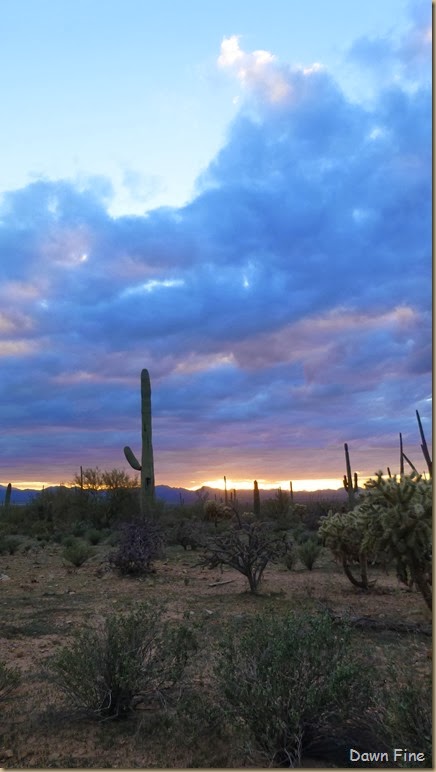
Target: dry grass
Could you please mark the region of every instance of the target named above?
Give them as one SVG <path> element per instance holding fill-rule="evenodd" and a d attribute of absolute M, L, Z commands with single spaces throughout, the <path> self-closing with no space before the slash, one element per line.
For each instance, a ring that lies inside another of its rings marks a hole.
<path fill-rule="evenodd" d="M 94 558 L 76 571 L 62 562 L 62 547 L 50 545 L 36 554 L 0 556 L 0 574 L 6 574 L 10 580 L 0 581 L 0 660 L 22 671 L 22 682 L 9 701 L 1 706 L 2 716 L 0 766 L 15 768 L 142 768 L 235 767 L 247 765 L 248 761 L 232 741 L 232 728 L 217 725 L 213 713 L 208 713 L 198 694 L 206 697 L 211 686 L 208 671 L 213 640 L 227 618 L 271 608 L 281 611 L 292 608 L 310 608 L 320 601 L 336 612 L 396 621 L 429 622 L 429 614 L 419 594 L 407 591 L 398 584 L 395 576 L 377 572 L 377 586 L 371 593 L 360 592 L 352 587 L 326 552 L 312 573 L 302 568 L 292 571 L 280 566 L 267 569 L 260 595 L 248 594 L 245 577 L 229 569 L 211 571 L 193 567 L 199 556 L 176 547 L 168 548 L 168 559 L 156 563 L 156 574 L 144 580 L 125 578 L 98 569 L 109 548 L 99 544 Z M 187 614 L 194 620 L 203 621 L 202 646 L 192 681 L 200 690 L 192 693 L 182 720 L 176 710 L 137 711 L 132 720 L 98 723 L 71 718 L 62 697 L 44 677 L 44 665 L 47 658 L 68 641 L 70 631 L 118 609 L 124 611 L 147 598 L 165 602 L 169 617 L 181 620 Z M 430 641 L 421 637 L 388 633 L 355 631 L 375 664 L 382 667 L 395 658 L 426 678 L 431 672 Z M 231 583 L 209 587 L 210 582 L 232 579 Z"/>

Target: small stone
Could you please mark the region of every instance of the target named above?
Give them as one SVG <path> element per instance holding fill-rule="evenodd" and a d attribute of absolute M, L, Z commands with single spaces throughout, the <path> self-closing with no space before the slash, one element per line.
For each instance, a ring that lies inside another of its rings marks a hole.
<path fill-rule="evenodd" d="M 0 581 L 9 581 L 10 579 L 10 577 L 9 576 L 5 574 L 1 574 L 0 577 Z"/>

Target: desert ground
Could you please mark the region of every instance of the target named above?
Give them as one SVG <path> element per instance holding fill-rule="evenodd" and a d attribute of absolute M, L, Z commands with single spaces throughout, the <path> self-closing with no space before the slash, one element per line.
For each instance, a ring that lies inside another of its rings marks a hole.
<path fill-rule="evenodd" d="M 176 620 L 190 619 L 201 624 L 202 647 L 193 666 L 190 681 L 200 694 L 213 696 L 213 680 L 210 676 L 210 661 L 214 638 L 227 618 L 248 616 L 266 608 L 284 612 L 288 609 L 328 607 L 333 613 L 351 617 L 369 617 L 389 625 L 399 621 L 430 626 L 430 615 L 420 595 L 399 584 L 394 571 L 387 575 L 380 569 L 371 570 L 377 582 L 371 592 L 363 592 L 352 586 L 326 549 L 311 572 L 298 563 L 292 571 L 279 564 L 267 567 L 259 595 L 249 593 L 245 577 L 229 568 L 211 570 L 196 566 L 199 553 L 174 546 L 167 548 L 164 559 L 156 561 L 154 575 L 139 579 L 121 577 L 107 567 L 105 559 L 110 547 L 104 544 L 97 545 L 94 557 L 78 569 L 68 566 L 63 559 L 61 545 L 48 544 L 44 547 L 0 557 L 0 602 L 1 608 L 0 659 L 10 666 L 18 668 L 22 676 L 19 686 L 1 706 L 0 766 L 7 768 L 233 768 L 244 766 L 265 766 L 259 759 L 258 765 L 241 749 L 229 742 L 226 728 L 218 725 L 194 701 L 181 712 L 162 712 L 159 706 L 136 711 L 130 720 L 97 722 L 73 713 L 65 697 L 46 677 L 47 659 L 68 642 L 74 630 L 85 625 L 92 626 L 110 612 L 131 610 L 139 601 L 150 600 L 164 603 L 167 617 Z M 355 630 L 370 661 L 383 668 L 393 661 L 401 662 L 419 678 L 431 678 L 431 639 L 427 634 L 369 629 Z M 330 760 L 303 759 L 305 767 L 336 766 Z"/>

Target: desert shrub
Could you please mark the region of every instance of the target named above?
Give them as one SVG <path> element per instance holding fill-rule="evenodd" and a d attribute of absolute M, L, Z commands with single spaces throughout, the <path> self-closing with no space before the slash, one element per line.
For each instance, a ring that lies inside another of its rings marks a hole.
<path fill-rule="evenodd" d="M 294 537 L 298 544 L 302 545 L 308 541 L 316 538 L 316 534 L 312 531 L 309 530 L 303 526 L 301 528 L 293 529 Z"/>
<path fill-rule="evenodd" d="M 87 539 L 91 545 L 96 545 L 100 543 L 104 537 L 104 535 L 101 530 L 94 528 L 90 528 L 85 534 Z"/>
<path fill-rule="evenodd" d="M 385 730 L 387 743 L 394 747 L 398 746 L 398 738 L 401 738 L 401 744 L 404 749 L 410 749 L 425 753 L 425 765 L 421 762 L 400 762 L 398 766 L 410 767 L 412 766 L 432 768 L 432 688 L 430 679 L 425 683 L 414 674 L 397 665 L 391 666 L 388 679 L 381 694 L 381 720 Z"/>
<path fill-rule="evenodd" d="M 0 553 L 7 553 L 11 555 L 15 554 L 22 541 L 18 538 L 13 536 L 0 536 Z"/>
<path fill-rule="evenodd" d="M 74 537 L 80 538 L 84 537 L 89 525 L 86 521 L 78 520 L 72 524 L 71 531 Z"/>
<path fill-rule="evenodd" d="M 290 500 L 290 495 L 286 490 L 285 492 L 280 487 L 276 492 L 273 497 L 265 500 L 262 505 L 262 514 L 264 518 L 275 520 L 281 517 L 286 518 L 289 512 Z"/>
<path fill-rule="evenodd" d="M 243 629 L 228 626 L 221 640 L 220 655 L 214 668 L 218 685 L 229 705 L 234 721 L 242 721 L 251 734 L 253 751 L 260 752 L 269 765 L 294 767 L 300 764 L 302 752 L 315 756 L 324 745 L 342 747 L 344 743 L 359 748 L 355 732 L 367 709 L 372 692 L 369 671 L 362 668 L 351 645 L 350 632 L 343 628 L 339 630 L 328 616 L 290 613 L 284 618 L 265 612 L 249 619 Z"/>
<path fill-rule="evenodd" d="M 298 555 L 301 561 L 307 569 L 311 571 L 313 569 L 314 565 L 320 554 L 322 548 L 318 541 L 316 537 L 313 537 L 301 543 L 298 549 Z"/>
<path fill-rule="evenodd" d="M 62 539 L 62 545 L 65 547 L 70 547 L 77 542 L 77 538 L 71 534 L 66 536 Z"/>
<path fill-rule="evenodd" d="M 291 523 L 291 527 L 298 526 L 304 522 L 305 522 L 307 513 L 307 506 L 299 503 L 295 503 L 291 500 L 288 511 L 289 517 Z"/>
<path fill-rule="evenodd" d="M 106 539 L 107 544 L 113 547 L 117 546 L 119 543 L 119 534 L 115 531 L 114 531 L 108 535 Z"/>
<path fill-rule="evenodd" d="M 151 603 L 143 603 L 127 615 L 111 614 L 98 629 L 85 628 L 77 632 L 72 643 L 53 657 L 49 665 L 49 674 L 77 709 L 99 718 L 121 718 L 133 710 L 141 702 L 164 697 L 181 679 L 190 653 L 195 647 L 195 639 L 190 629 L 184 623 L 176 628 L 163 621 L 163 609 Z"/>
<path fill-rule="evenodd" d="M 284 557 L 284 564 L 288 570 L 294 570 L 297 560 L 297 553 L 294 546 L 290 545 L 287 550 Z"/>
<path fill-rule="evenodd" d="M 312 532 L 316 531 L 319 527 L 321 518 L 328 516 L 330 511 L 337 511 L 340 507 L 341 502 L 336 500 L 320 499 L 312 500 L 308 502 L 303 518 L 302 518 L 306 529 Z M 344 489 L 344 494 L 343 503 L 346 504 L 346 494 Z"/>
<path fill-rule="evenodd" d="M 0 661 L 0 702 L 6 700 L 14 689 L 17 687 L 21 679 L 19 670 L 9 667 L 2 661 Z"/>
<path fill-rule="evenodd" d="M 180 544 L 185 550 L 189 547 L 194 550 L 202 546 L 204 542 L 204 534 L 198 522 L 181 521 L 176 531 L 174 539 L 176 544 Z"/>
<path fill-rule="evenodd" d="M 20 528 L 20 533 L 36 537 L 39 533 L 49 540 L 57 533 L 64 534 L 70 532 L 72 525 L 75 521 L 84 517 L 84 512 L 76 491 L 64 486 L 60 486 L 55 488 L 42 490 L 36 494 L 31 501 L 24 505 L 17 507 L 18 512 L 10 514 Z"/>
<path fill-rule="evenodd" d="M 229 720 L 228 712 L 219 696 L 213 693 L 202 684 L 202 688 L 188 688 L 184 690 L 176 706 L 173 717 L 172 735 L 174 739 L 189 749 L 190 758 L 189 767 L 208 769 L 236 769 L 240 764 L 240 755 L 237 739 L 240 734 L 239 727 L 235 727 Z"/>
<path fill-rule="evenodd" d="M 235 509 L 231 506 L 223 504 L 214 500 L 206 500 L 203 506 L 203 518 L 205 522 L 213 522 L 216 528 L 218 523 L 224 520 L 231 520 L 235 513 Z"/>
<path fill-rule="evenodd" d="M 74 566 L 79 567 L 82 565 L 95 554 L 94 550 L 89 545 L 82 541 L 78 540 L 74 540 L 70 545 L 65 547 L 63 551 L 62 556 L 65 560 L 73 564 Z"/>
<path fill-rule="evenodd" d="M 50 522 L 43 520 L 38 520 L 31 524 L 26 532 L 29 536 L 35 538 L 39 540 L 44 540 L 48 541 L 51 537 L 53 532 L 52 524 Z"/>
<path fill-rule="evenodd" d="M 275 536 L 265 524 L 258 522 L 248 522 L 238 518 L 237 522 L 224 533 L 215 536 L 206 540 L 204 551 L 199 564 L 210 568 L 225 565 L 237 570 L 247 578 L 251 592 L 256 593 L 261 582 L 268 563 L 276 561 L 284 556 L 287 550 L 288 546 L 284 538 Z"/>
<path fill-rule="evenodd" d="M 160 526 L 155 521 L 146 520 L 125 525 L 120 529 L 119 546 L 117 550 L 108 557 L 111 567 L 119 571 L 122 575 L 141 576 L 151 573 L 153 569 L 152 564 L 162 553 L 163 547 L 163 540 Z"/>

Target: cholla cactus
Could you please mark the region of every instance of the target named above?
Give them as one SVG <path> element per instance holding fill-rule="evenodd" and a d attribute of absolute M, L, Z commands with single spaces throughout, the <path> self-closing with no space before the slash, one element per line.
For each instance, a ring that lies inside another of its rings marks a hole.
<path fill-rule="evenodd" d="M 213 521 L 216 527 L 219 520 L 230 519 L 235 513 L 234 509 L 230 506 L 218 502 L 214 500 L 207 500 L 203 506 L 203 512 L 204 520 L 209 521 Z"/>
<path fill-rule="evenodd" d="M 363 589 L 369 589 L 370 585 L 367 572 L 368 552 L 363 545 L 365 533 L 365 527 L 358 519 L 355 510 L 347 512 L 329 512 L 328 516 L 321 518 L 321 524 L 319 528 L 319 534 L 326 546 L 330 548 L 335 557 L 341 561 L 344 572 L 352 584 Z M 353 564 L 358 564 L 360 568 L 360 580 L 354 576 L 352 568 Z"/>
<path fill-rule="evenodd" d="M 132 468 L 141 472 L 141 489 L 140 494 L 141 512 L 143 517 L 150 516 L 154 503 L 154 492 L 155 484 L 152 439 L 151 402 L 151 390 L 149 373 L 147 369 L 143 369 L 141 373 L 141 404 L 142 426 L 142 445 L 141 464 L 137 459 L 133 452 L 129 446 L 124 447 L 124 453 L 127 460 Z"/>
<path fill-rule="evenodd" d="M 371 480 L 365 485 L 366 491 L 363 495 L 356 512 L 358 522 L 364 533 L 362 548 L 383 552 L 396 562 L 400 571 L 408 573 L 423 597 L 429 609 L 432 609 L 432 484 L 430 480 L 425 480 L 415 473 L 406 476 L 383 479 L 382 472 L 378 472 L 375 480 Z"/>
<path fill-rule="evenodd" d="M 431 550 L 432 542 L 432 483 L 413 473 L 407 476 L 383 478 L 382 472 L 377 472 L 375 480 L 368 481 L 356 507 L 351 512 L 331 513 L 323 519 L 319 532 L 325 543 L 342 562 L 345 573 L 355 585 L 368 588 L 366 569 L 367 561 L 376 557 L 384 557 L 395 561 L 400 575 L 408 574 L 421 592 L 428 607 L 432 608 L 431 572 L 432 562 Z M 351 565 L 357 562 L 361 565 L 361 581 L 356 580 L 351 571 Z"/>

